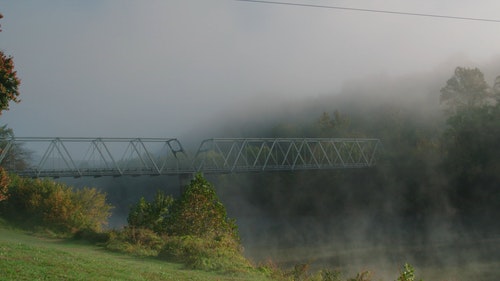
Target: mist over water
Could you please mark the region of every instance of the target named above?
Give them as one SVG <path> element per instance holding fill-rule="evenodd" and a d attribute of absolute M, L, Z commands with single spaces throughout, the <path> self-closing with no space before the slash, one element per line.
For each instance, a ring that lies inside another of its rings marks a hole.
<path fill-rule="evenodd" d="M 228 189 L 218 190 L 228 209 L 229 214 L 237 218 L 246 255 L 251 259 L 257 262 L 273 261 L 285 267 L 292 267 L 297 264 L 309 263 L 312 271 L 327 268 L 341 270 L 345 276 L 353 276 L 358 272 L 366 270 L 372 271 L 376 280 L 395 280 L 402 264 L 407 262 L 415 266 L 418 276 L 426 280 L 491 280 L 490 276 L 498 276 L 499 246 L 500 241 L 497 236 L 483 234 L 481 229 L 468 229 L 460 224 L 452 215 L 444 213 L 427 214 L 425 219 L 410 217 L 396 212 L 396 208 L 387 205 L 396 204 L 398 194 L 387 194 L 380 190 L 372 192 L 358 186 L 348 187 L 362 189 L 352 192 L 334 183 L 326 184 L 329 190 L 325 190 L 316 186 L 303 186 L 302 192 L 289 186 L 268 186 L 260 188 L 276 189 L 266 192 L 275 198 L 272 206 L 257 203 L 251 200 L 244 203 L 237 199 L 236 192 Z M 304 202 L 294 196 L 307 198 L 316 207 L 304 206 Z M 355 177 L 365 177 L 369 180 L 371 174 L 364 175 L 357 171 Z M 296 193 L 293 197 L 287 196 L 286 192 Z M 373 195 L 378 192 L 384 193 L 378 197 Z"/>

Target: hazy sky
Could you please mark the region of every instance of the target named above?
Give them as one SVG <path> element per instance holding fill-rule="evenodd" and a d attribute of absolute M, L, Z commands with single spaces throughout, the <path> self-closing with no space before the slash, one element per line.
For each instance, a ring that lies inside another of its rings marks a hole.
<path fill-rule="evenodd" d="M 12 1 L 0 0 L 0 11 L 5 17 L 1 20 L 0 49 L 14 57 L 16 68 L 22 80 L 20 104 L 14 105 L 0 117 L 0 123 L 10 125 L 18 136 L 161 137 L 178 137 L 194 128 L 212 126 L 213 117 L 250 104 L 265 104 L 268 99 L 286 101 L 337 93 L 348 79 L 378 74 L 394 76 L 429 71 L 453 59 L 460 65 L 480 64 L 500 55 L 500 23 L 444 19 L 242 2 L 229 0 L 130 1 L 118 0 L 62 0 L 44 1 L 34 0 Z M 480 18 L 499 19 L 500 2 L 463 0 L 417 1 L 321 1 L 301 0 L 302 3 Z"/>

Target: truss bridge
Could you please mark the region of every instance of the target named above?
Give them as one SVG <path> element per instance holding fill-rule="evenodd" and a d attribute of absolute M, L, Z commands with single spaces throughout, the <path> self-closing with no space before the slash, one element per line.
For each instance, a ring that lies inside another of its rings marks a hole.
<path fill-rule="evenodd" d="M 373 167 L 376 163 L 376 155 L 381 143 L 378 139 L 307 138 L 216 138 L 203 140 L 194 154 L 185 150 L 180 141 L 174 138 L 73 138 L 14 137 L 0 140 L 0 165 L 9 171 L 28 177 L 70 177 L 135 176 L 184 175 L 196 173 L 236 173 L 282 171 L 341 169 Z"/>

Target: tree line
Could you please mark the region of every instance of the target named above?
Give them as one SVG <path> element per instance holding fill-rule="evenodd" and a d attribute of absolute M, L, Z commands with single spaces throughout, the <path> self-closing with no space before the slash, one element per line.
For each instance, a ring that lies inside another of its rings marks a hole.
<path fill-rule="evenodd" d="M 236 193 L 230 189 L 237 189 L 253 208 L 263 210 L 270 216 L 293 217 L 314 216 L 345 230 L 346 221 L 358 218 L 369 222 L 359 231 L 366 232 L 374 240 L 395 236 L 424 241 L 431 238 L 433 229 L 449 225 L 448 231 L 469 231 L 477 233 L 491 233 L 500 230 L 500 226 L 495 219 L 500 213 L 499 201 L 500 197 L 500 148 L 497 144 L 500 140 L 500 75 L 491 84 L 487 83 L 482 72 L 477 68 L 457 67 L 451 76 L 437 92 L 437 110 L 433 116 L 417 116 L 411 104 L 400 106 L 379 101 L 377 108 L 361 111 L 343 110 L 340 103 L 338 109 L 322 112 L 311 122 L 281 122 L 260 130 L 267 137 L 373 137 L 381 139 L 383 147 L 378 154 L 377 166 L 371 169 L 359 170 L 314 171 L 244 176 L 232 176 L 231 180 L 221 180 L 221 197 Z M 370 103 L 366 99 L 357 103 Z"/>

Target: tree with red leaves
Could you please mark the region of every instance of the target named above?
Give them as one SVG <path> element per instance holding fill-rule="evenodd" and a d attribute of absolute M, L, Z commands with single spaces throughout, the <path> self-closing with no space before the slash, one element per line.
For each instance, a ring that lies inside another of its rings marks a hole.
<path fill-rule="evenodd" d="M 19 102 L 19 90 L 20 80 L 17 76 L 17 73 L 14 69 L 14 64 L 12 56 L 8 56 L 4 54 L 4 52 L 0 50 L 0 114 L 5 110 L 9 110 L 9 102 Z M 0 14 L 0 19 L 4 17 Z M 0 30 L 1 32 L 1 25 Z"/>

